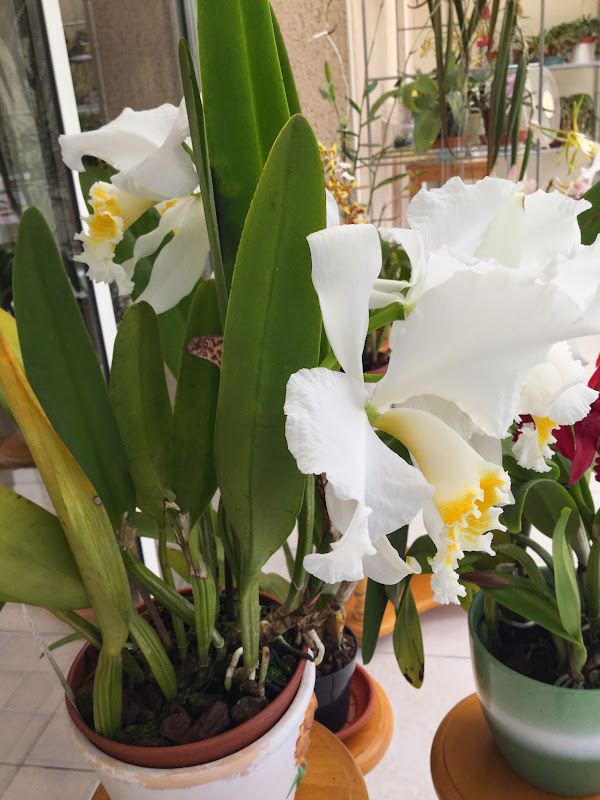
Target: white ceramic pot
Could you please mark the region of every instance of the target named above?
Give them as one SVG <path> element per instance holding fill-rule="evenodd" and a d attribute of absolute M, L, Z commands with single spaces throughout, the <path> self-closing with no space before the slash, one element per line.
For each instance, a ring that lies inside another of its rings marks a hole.
<path fill-rule="evenodd" d="M 596 44 L 594 40 L 593 42 L 581 42 L 574 46 L 571 61 L 573 63 L 586 63 L 593 62 L 595 59 Z"/>
<path fill-rule="evenodd" d="M 112 800 L 205 800 L 238 800 L 242 798 L 260 798 L 264 800 L 284 800 L 293 785 L 307 746 L 306 736 L 300 738 L 311 725 L 314 709 L 312 701 L 315 678 L 315 666 L 308 661 L 297 693 L 288 710 L 272 729 L 253 743 L 236 753 L 213 762 L 197 766 L 177 769 L 153 769 L 126 764 L 105 754 L 88 741 L 67 716 L 68 728 L 76 750 L 90 767 L 94 769 Z M 295 790 L 288 797 L 293 798 Z"/>

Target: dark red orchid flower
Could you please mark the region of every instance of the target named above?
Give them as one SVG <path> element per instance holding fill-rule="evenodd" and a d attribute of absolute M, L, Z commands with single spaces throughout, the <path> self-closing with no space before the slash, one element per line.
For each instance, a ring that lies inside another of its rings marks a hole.
<path fill-rule="evenodd" d="M 572 426 L 563 426 L 554 431 L 557 450 L 566 458 L 572 462 L 569 479 L 569 485 L 577 482 L 592 464 L 598 452 L 600 443 L 600 396 L 591 406 L 587 416 Z M 589 387 L 596 390 L 600 390 L 600 368 L 598 368 L 587 383 Z M 596 480 L 600 481 L 600 462 L 597 462 L 594 466 Z"/>

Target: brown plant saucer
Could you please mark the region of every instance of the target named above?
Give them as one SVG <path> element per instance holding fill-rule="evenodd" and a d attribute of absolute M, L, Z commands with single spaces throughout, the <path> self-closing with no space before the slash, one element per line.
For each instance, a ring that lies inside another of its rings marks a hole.
<path fill-rule="evenodd" d="M 440 800 L 520 800 L 559 800 L 563 796 L 546 792 L 527 783 L 512 770 L 498 749 L 485 720 L 477 695 L 472 694 L 461 701 L 448 713 L 437 730 L 431 749 L 431 771 L 434 788 Z M 579 798 L 579 800 L 600 800 L 599 793 Z"/>
<path fill-rule="evenodd" d="M 374 711 L 376 698 L 374 681 L 360 664 L 356 664 L 350 687 L 350 700 L 348 717 L 344 726 L 335 734 L 339 739 L 345 740 L 362 728 L 367 722 Z"/>
<path fill-rule="evenodd" d="M 295 800 L 368 800 L 368 795 L 362 774 L 354 758 L 341 741 L 332 733 L 321 725 L 315 722 L 312 729 L 310 743 L 306 756 L 307 764 L 307 772 L 296 793 Z M 92 800 L 110 800 L 109 795 L 101 784 L 93 796 Z"/>
<path fill-rule="evenodd" d="M 373 711 L 363 726 L 343 741 L 345 745 L 353 756 L 363 775 L 371 771 L 382 759 L 387 751 L 391 741 L 393 730 L 393 714 L 390 702 L 382 687 L 369 675 L 375 691 L 375 702 Z"/>

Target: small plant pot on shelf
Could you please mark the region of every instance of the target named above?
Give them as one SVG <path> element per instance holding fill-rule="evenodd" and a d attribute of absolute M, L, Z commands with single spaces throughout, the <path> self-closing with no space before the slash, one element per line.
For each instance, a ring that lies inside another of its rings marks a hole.
<path fill-rule="evenodd" d="M 318 668 L 315 684 L 315 693 L 319 704 L 314 718 L 335 734 L 346 724 L 350 707 L 351 691 L 351 684 L 355 669 L 358 646 L 356 638 L 350 628 L 344 627 L 344 637 L 353 643 L 354 649 L 351 659 L 340 668 L 320 676 Z"/>
<path fill-rule="evenodd" d="M 570 797 L 593 795 L 600 792 L 600 690 L 581 690 L 559 687 L 524 676 L 502 663 L 489 652 L 485 643 L 487 633 L 483 616 L 483 591 L 475 596 L 469 611 L 469 628 L 472 657 L 478 696 L 488 725 L 501 752 L 510 765 L 525 781 L 547 792 Z"/>
<path fill-rule="evenodd" d="M 571 63 L 576 63 L 580 64 L 593 62 L 595 60 L 596 46 L 596 41 L 594 36 L 584 36 L 581 40 L 573 49 Z"/>
<path fill-rule="evenodd" d="M 310 703 L 313 696 L 315 667 L 310 661 L 305 667 L 299 688 L 288 709 L 277 723 L 261 737 L 247 746 L 229 755 L 205 764 L 175 769 L 159 769 L 132 765 L 105 754 L 89 741 L 69 717 L 68 722 L 70 735 L 76 750 L 88 765 L 95 770 L 112 800 L 191 800 L 228 800 L 239 795 L 250 798 L 259 797 L 263 800 L 281 800 L 287 796 L 293 786 L 307 750 L 314 705 Z M 289 799 L 296 794 L 292 789 Z"/>

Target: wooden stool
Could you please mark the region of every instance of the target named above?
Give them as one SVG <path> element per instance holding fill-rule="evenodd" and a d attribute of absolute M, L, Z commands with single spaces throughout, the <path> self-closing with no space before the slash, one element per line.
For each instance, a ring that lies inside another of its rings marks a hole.
<path fill-rule="evenodd" d="M 295 796 L 295 800 L 368 800 L 368 793 L 360 769 L 349 751 L 337 737 L 321 725 L 315 722 L 312 729 L 310 744 L 306 755 L 307 771 Z M 111 800 L 101 784 L 91 800 Z"/>
<path fill-rule="evenodd" d="M 375 707 L 371 716 L 365 725 L 359 730 L 343 741 L 354 758 L 363 775 L 371 771 L 382 759 L 389 747 L 393 731 L 393 716 L 391 704 L 386 694 L 382 688 L 372 677 L 376 692 Z"/>
<path fill-rule="evenodd" d="M 362 642 L 362 634 L 364 619 L 364 614 L 367 586 L 367 578 L 363 578 L 357 585 L 351 597 L 345 607 L 347 617 L 345 623 L 353 632 L 357 638 L 359 646 Z M 411 586 L 418 613 L 422 613 L 438 605 L 433 599 L 433 593 L 430 586 L 431 575 L 425 574 L 420 574 L 412 577 Z M 388 602 L 384 614 L 380 628 L 379 637 L 387 635 L 393 631 L 396 617 L 393 605 Z"/>
<path fill-rule="evenodd" d="M 431 750 L 431 773 L 434 786 L 439 800 L 558 800 L 561 796 L 543 791 L 528 784 L 513 771 L 499 751 L 489 730 L 476 694 L 472 694 L 456 705 L 443 720 L 436 733 Z M 590 795 L 579 800 L 600 800 L 600 795 Z"/>

